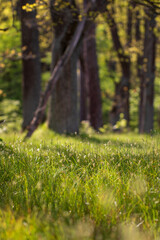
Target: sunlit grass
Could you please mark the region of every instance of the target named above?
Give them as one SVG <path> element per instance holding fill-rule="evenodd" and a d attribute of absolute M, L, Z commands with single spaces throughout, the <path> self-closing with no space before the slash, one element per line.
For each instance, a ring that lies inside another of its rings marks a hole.
<path fill-rule="evenodd" d="M 159 153 L 160 151 L 159 136 L 140 136 L 133 134 L 122 134 L 118 135 L 112 134 L 96 134 L 77 136 L 60 136 L 48 130 L 44 126 L 37 130 L 37 131 L 29 141 L 23 142 L 23 137 L 19 134 L 1 134 L 3 140 L 0 144 L 0 233 L 0 239 L 114 239 L 127 240 L 138 239 L 146 240 L 159 239 L 160 227 L 160 194 L 159 190 L 160 178 L 160 160 Z"/>

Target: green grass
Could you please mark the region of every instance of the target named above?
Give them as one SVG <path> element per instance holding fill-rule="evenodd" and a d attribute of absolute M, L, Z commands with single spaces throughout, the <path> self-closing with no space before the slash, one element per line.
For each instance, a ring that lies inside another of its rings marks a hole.
<path fill-rule="evenodd" d="M 141 136 L 130 134 L 122 134 L 118 135 L 112 134 L 100 135 L 96 134 L 79 136 L 60 136 L 48 130 L 43 125 L 33 136 L 33 138 L 26 142 L 22 142 L 23 136 L 16 134 L 5 133 L 1 134 L 2 142 L 0 142 L 0 239 L 22 239 L 81 239 L 136 240 L 147 240 L 160 239 L 160 192 L 159 188 L 160 184 L 160 141 L 159 136 Z"/>

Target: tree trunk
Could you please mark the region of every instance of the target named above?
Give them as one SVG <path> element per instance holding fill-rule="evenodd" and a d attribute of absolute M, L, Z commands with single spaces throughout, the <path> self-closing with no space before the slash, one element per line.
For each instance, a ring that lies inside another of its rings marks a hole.
<path fill-rule="evenodd" d="M 89 120 L 88 101 L 88 81 L 86 71 L 85 59 L 84 58 L 86 54 L 85 51 L 87 50 L 84 47 L 84 42 L 81 50 L 80 61 L 80 122 L 82 121 Z M 83 41 L 84 39 L 86 37 L 83 37 Z"/>
<path fill-rule="evenodd" d="M 48 124 L 49 128 L 59 133 L 65 133 L 69 134 L 73 133 L 78 132 L 79 119 L 78 116 L 78 110 L 77 87 L 77 71 L 78 51 L 78 47 L 67 63 L 62 72 L 59 80 L 56 84 L 53 92 L 51 97 L 49 111 L 48 120 Z M 70 0 L 70 5 L 60 10 L 56 14 L 54 7 L 54 1 L 51 1 L 51 13 L 53 22 L 55 26 L 54 29 L 55 37 L 54 41 L 54 45 L 52 53 L 52 70 L 53 70 L 57 62 L 63 54 L 69 43 L 77 25 L 78 20 L 76 11 L 72 9 L 72 6 L 76 7 L 74 1 Z"/>
<path fill-rule="evenodd" d="M 78 132 L 78 128 L 79 122 L 78 113 L 77 84 L 77 69 L 78 53 L 79 52 L 75 51 L 68 62 L 64 68 L 52 94 L 50 102 L 49 112 L 48 119 L 48 124 L 49 128 L 59 133 L 66 133 L 68 134 Z M 53 49 L 53 55 L 56 55 L 56 51 L 61 52 L 61 49 L 59 49 L 55 46 Z M 54 67 L 56 62 L 52 61 L 52 63 Z"/>
<path fill-rule="evenodd" d="M 102 111 L 101 106 L 102 108 L 101 99 L 101 94 L 100 83 L 98 65 L 97 61 L 96 46 L 95 33 L 96 27 L 94 22 L 93 21 L 89 21 L 85 39 L 84 44 L 84 51 L 85 55 L 84 60 L 85 58 L 86 73 L 88 80 L 89 108 L 89 113 L 90 123 L 93 128 L 98 131 L 101 126 L 102 128 L 103 123 L 102 122 Z"/>
<path fill-rule="evenodd" d="M 135 37 L 137 44 L 137 46 L 141 44 L 140 42 L 141 40 L 140 23 L 140 19 L 139 16 L 140 14 L 138 9 L 136 12 L 135 30 Z M 141 74 L 141 70 L 142 62 L 143 60 L 141 55 L 140 54 L 139 52 L 137 55 L 137 75 L 140 80 Z"/>
<path fill-rule="evenodd" d="M 127 126 L 129 126 L 130 115 L 129 112 L 129 100 L 130 94 L 129 96 L 130 84 L 130 57 L 126 54 L 125 53 L 122 45 L 120 39 L 118 32 L 118 28 L 116 23 L 114 19 L 114 10 L 111 11 L 107 9 L 107 22 L 109 25 L 111 33 L 114 46 L 117 53 L 117 54 L 122 71 L 122 76 L 120 82 L 115 84 L 115 94 L 113 106 L 110 114 L 111 122 L 112 125 L 115 125 L 116 123 L 120 118 L 120 114 L 122 113 L 127 121 Z M 130 24 L 128 24 L 128 27 L 132 27 L 131 21 L 130 17 L 129 20 Z M 129 45 L 132 37 L 128 36 L 128 41 Z M 131 33 L 131 29 L 128 28 L 128 33 Z"/>
<path fill-rule="evenodd" d="M 36 10 L 34 10 L 30 12 L 28 12 L 22 9 L 22 5 L 23 7 L 26 3 L 26 0 L 22 0 L 20 1 L 21 11 L 21 19 L 22 41 L 22 54 L 23 76 L 23 87 L 22 85 L 23 91 L 23 117 L 22 130 L 26 129 L 26 128 L 29 124 L 33 118 L 34 114 L 39 102 L 41 89 L 41 75 L 40 60 L 39 43 L 38 36 L 39 38 L 38 27 L 36 21 Z M 31 0 L 27 2 L 30 4 L 34 4 L 36 0 Z"/>
<path fill-rule="evenodd" d="M 127 27 L 126 31 L 127 35 L 127 43 L 128 47 L 131 47 L 132 39 L 132 28 L 133 22 L 132 24 L 133 16 L 133 9 L 135 6 L 135 4 L 131 1 L 133 0 L 129 0 L 128 5 L 128 7 L 127 12 L 128 10 L 127 16 L 128 14 L 127 19 Z"/>
<path fill-rule="evenodd" d="M 139 120 L 139 132 L 142 133 L 148 133 L 153 130 L 154 107 L 153 105 L 154 101 L 154 88 L 155 72 L 155 68 L 156 46 L 156 37 L 154 31 L 154 29 L 156 25 L 155 16 L 153 12 L 152 12 L 148 9 L 146 9 L 145 28 L 144 49 L 143 62 L 141 75 L 140 92 L 140 99 Z"/>
<path fill-rule="evenodd" d="M 111 124 L 114 126 L 120 118 L 120 114 L 121 114 L 125 115 L 123 117 L 127 122 L 127 126 L 129 126 L 129 122 L 130 118 L 129 113 L 129 92 L 130 84 L 128 80 L 130 79 L 130 75 L 126 75 L 126 77 L 123 75 L 119 83 L 115 83 L 115 93 L 114 100 L 111 112 L 110 114 L 111 118 Z"/>

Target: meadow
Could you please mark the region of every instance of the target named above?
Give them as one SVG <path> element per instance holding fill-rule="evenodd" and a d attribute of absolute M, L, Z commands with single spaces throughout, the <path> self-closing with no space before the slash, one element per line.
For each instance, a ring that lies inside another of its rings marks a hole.
<path fill-rule="evenodd" d="M 131 133 L 125 133 L 119 134 L 113 133 L 97 134 L 93 133 L 83 134 L 79 136 L 61 136 L 50 131 L 44 125 L 36 131 L 31 139 L 23 142 L 23 135 L 11 132 L 5 133 L 1 133 L 0 150 L 0 239 L 4 240 L 43 239 L 47 240 L 52 239 L 99 240 L 103 239 L 112 240 L 160 240 L 160 138 L 158 134 L 153 136 L 139 135 Z"/>

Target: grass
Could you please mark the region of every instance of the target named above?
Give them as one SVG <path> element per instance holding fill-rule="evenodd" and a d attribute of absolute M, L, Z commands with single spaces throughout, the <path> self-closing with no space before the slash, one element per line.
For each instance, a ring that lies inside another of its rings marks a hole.
<path fill-rule="evenodd" d="M 160 239 L 160 193 L 159 189 L 160 183 L 160 156 L 159 158 L 160 147 L 159 136 L 140 136 L 133 134 L 117 134 L 100 135 L 96 134 L 79 136 L 60 136 L 48 130 L 42 126 L 34 135 L 32 139 L 26 142 L 22 142 L 22 136 L 13 133 L 1 134 L 2 141 L 0 143 L 0 239 L 8 240 L 13 239 L 80 239 L 91 240 L 89 239 L 128 240 L 136 239 L 141 240 L 147 240 Z"/>

